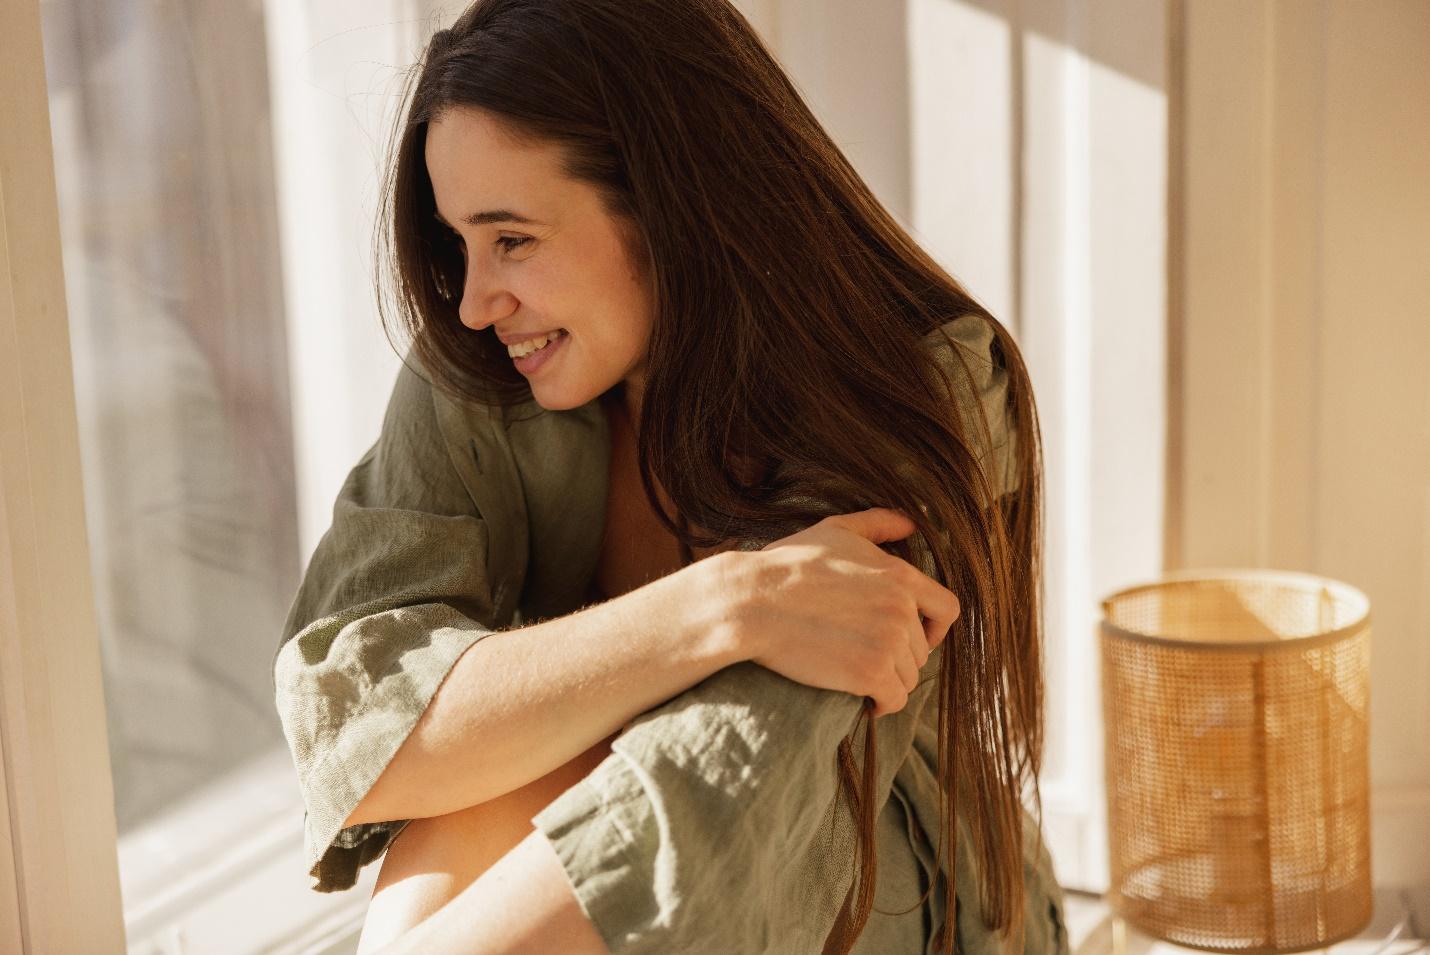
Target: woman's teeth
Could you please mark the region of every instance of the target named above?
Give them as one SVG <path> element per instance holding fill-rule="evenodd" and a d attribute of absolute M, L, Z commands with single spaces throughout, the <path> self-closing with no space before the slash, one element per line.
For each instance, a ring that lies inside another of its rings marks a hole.
<path fill-rule="evenodd" d="M 508 345 L 508 352 L 511 358 L 520 358 L 539 350 L 557 338 L 566 333 L 564 329 L 558 329 L 543 336 Z"/>

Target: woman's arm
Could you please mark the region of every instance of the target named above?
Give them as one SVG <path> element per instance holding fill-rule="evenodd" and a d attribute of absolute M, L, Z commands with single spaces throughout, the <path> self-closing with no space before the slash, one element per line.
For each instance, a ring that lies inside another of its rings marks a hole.
<path fill-rule="evenodd" d="M 375 955 L 548 955 L 554 951 L 571 955 L 611 955 L 579 904 L 556 852 L 541 831 L 536 830 L 444 907 Z"/>
<path fill-rule="evenodd" d="M 458 659 L 387 766 L 343 824 L 435 817 L 500 798 L 566 764 L 632 719 L 746 655 L 717 619 L 724 606 L 717 597 L 725 566 L 716 555 L 618 597 L 562 617 L 490 635 L 474 643 Z"/>

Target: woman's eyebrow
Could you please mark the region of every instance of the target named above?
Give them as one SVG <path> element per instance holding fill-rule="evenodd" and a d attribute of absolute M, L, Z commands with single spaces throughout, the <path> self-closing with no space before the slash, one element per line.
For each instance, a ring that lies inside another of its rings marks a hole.
<path fill-rule="evenodd" d="M 469 214 L 462 219 L 464 223 L 476 226 L 499 222 L 510 222 L 520 224 L 539 224 L 537 221 L 505 209 L 497 209 Z M 440 212 L 434 210 L 435 217 L 445 225 L 451 226 Z"/>

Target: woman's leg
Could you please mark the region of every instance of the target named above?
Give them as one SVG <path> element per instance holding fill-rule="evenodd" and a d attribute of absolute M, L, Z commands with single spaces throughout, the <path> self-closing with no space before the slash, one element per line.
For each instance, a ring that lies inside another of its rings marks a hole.
<path fill-rule="evenodd" d="M 544 777 L 501 797 L 454 813 L 409 821 L 390 846 L 380 863 L 381 869 L 369 905 L 357 954 L 374 952 L 441 908 L 525 838 L 534 829 L 529 820 L 556 798 L 591 772 L 609 753 L 614 734 Z"/>

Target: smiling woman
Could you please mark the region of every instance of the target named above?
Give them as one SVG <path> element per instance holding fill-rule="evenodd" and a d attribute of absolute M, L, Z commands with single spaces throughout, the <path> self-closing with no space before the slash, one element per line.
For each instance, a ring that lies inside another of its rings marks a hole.
<path fill-rule="evenodd" d="M 290 613 L 275 667 L 279 707 L 308 804 L 308 856 L 321 891 L 342 890 L 386 851 L 362 946 L 429 953 L 538 951 L 915 953 L 990 950 L 1007 934 L 1013 952 L 1066 952 L 1060 889 L 1022 792 L 1036 793 L 1042 743 L 1040 572 L 1041 460 L 1031 384 L 1014 340 L 873 198 L 744 19 L 726 0 L 478 0 L 426 48 L 388 172 L 379 237 L 391 244 L 398 322 L 412 341 L 377 443 L 352 471 Z"/>
<path fill-rule="evenodd" d="M 532 395 L 547 410 L 578 408 L 623 381 L 629 411 L 638 408 L 645 374 L 644 362 L 652 323 L 652 297 L 643 247 L 633 241 L 630 227 L 611 212 L 595 185 L 567 176 L 565 147 L 516 134 L 509 123 L 488 110 L 450 103 L 427 123 L 423 157 L 438 219 L 461 248 L 464 264 L 457 315 L 462 325 L 477 332 L 491 328 L 507 349 L 559 331 L 566 333 L 556 345 L 512 365 L 527 378 Z"/>

